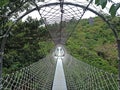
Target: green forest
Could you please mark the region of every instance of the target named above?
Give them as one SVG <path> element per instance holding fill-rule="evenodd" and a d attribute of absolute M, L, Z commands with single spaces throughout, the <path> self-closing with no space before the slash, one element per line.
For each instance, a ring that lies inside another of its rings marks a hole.
<path fill-rule="evenodd" d="M 68 50 L 70 53 L 71 54 L 78 59 L 91 65 L 106 71 L 109 72 L 117 74 L 118 72 L 117 67 L 118 69 L 117 50 L 117 46 L 116 41 L 114 35 L 112 31 L 109 27 L 103 20 L 98 17 L 93 18 L 94 21 L 93 24 L 90 24 L 88 19 L 82 19 L 81 21 L 74 32 L 70 38 L 67 42 L 67 46 Z M 118 22 L 120 18 L 114 18 L 113 23 L 117 23 Z M 114 21 L 115 19 L 117 21 L 115 22 Z M 119 28 L 118 26 L 117 28 Z"/>
<path fill-rule="evenodd" d="M 41 23 L 41 21 L 36 19 L 32 19 L 31 17 L 28 17 L 26 21 L 22 22 L 23 21 L 19 21 L 13 28 L 9 35 L 6 46 L 5 51 L 3 63 L 3 73 L 9 73 L 14 72 L 37 61 L 43 58 L 48 54 L 49 54 L 50 50 L 52 49 L 54 45 L 50 38 L 50 36 L 48 32 L 45 27 L 40 27 Z M 9 24 L 14 22 L 11 21 Z"/>
<path fill-rule="evenodd" d="M 94 17 L 93 20 L 94 20 L 93 24 L 91 24 L 89 23 L 89 19 L 82 19 L 74 31 L 69 39 L 66 44 L 67 51 L 76 58 L 91 65 L 108 72 L 116 74 L 118 73 L 118 71 L 117 48 L 116 40 L 115 39 L 112 31 L 104 21 L 98 17 Z M 54 44 L 51 38 L 47 29 L 43 26 L 42 27 L 42 22 L 41 20 L 33 19 L 30 17 L 29 17 L 25 20 L 27 21 L 19 21 L 13 28 L 9 35 L 9 37 L 6 45 L 3 63 L 3 73 L 5 74 L 14 72 L 39 60 L 43 58 L 50 53 L 52 49 L 54 46 Z M 115 18 L 113 20 L 114 23 L 118 23 L 120 19 L 119 17 Z M 13 23 L 12 21 L 7 24 L 11 24 Z M 70 28 L 66 28 L 68 29 L 71 30 Z M 120 27 L 116 27 L 119 28 L 120 28 Z"/>

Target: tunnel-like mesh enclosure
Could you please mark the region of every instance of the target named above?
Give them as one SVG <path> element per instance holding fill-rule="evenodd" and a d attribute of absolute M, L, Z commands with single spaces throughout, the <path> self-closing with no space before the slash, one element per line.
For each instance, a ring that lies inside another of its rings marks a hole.
<path fill-rule="evenodd" d="M 22 5 L 17 7 L 20 7 L 14 10 L 16 11 L 11 12 L 7 12 L 6 15 L 2 16 L 1 21 L 1 25 L 0 30 L 1 30 L 0 34 L 1 46 L 0 55 L 0 59 L 3 54 L 5 46 L 6 41 L 9 36 L 10 31 L 12 31 L 12 27 L 20 20 L 25 16 L 32 12 L 37 11 L 37 14 L 33 16 L 38 16 L 40 20 L 41 20 L 43 25 L 39 26 L 42 27 L 46 27 L 50 34 L 52 39 L 55 44 L 56 45 L 60 44 L 65 45 L 67 41 L 74 31 L 82 18 L 83 18 L 91 11 L 93 16 L 93 12 L 94 13 L 101 17 L 110 27 L 113 31 L 116 37 L 117 35 L 115 30 L 114 32 L 114 28 L 112 28 L 110 23 L 109 23 L 107 18 L 104 16 L 109 14 L 108 13 L 104 14 L 104 11 L 101 11 L 101 8 L 86 0 L 85 2 L 78 0 L 45 0 L 45 2 L 34 2 L 34 0 L 29 1 L 23 0 L 23 3 L 19 4 Z M 118 88 L 117 82 L 117 78 L 115 75 L 105 72 L 83 62 L 75 59 L 75 58 L 70 55 L 67 55 L 65 62 L 63 62 L 66 81 L 68 90 L 117 90 Z M 50 55 L 45 58 L 38 61 L 38 62 L 34 63 L 29 66 L 24 68 L 19 71 L 15 72 L 15 73 L 4 76 L 1 80 L 2 81 L 2 85 L 0 88 L 3 90 L 51 90 L 52 88 L 53 81 L 56 63 L 52 57 L 52 55 Z M 30 5 L 27 9 L 22 12 L 22 8 L 26 6 L 27 4 L 31 4 Z M 10 23 L 11 19 L 15 22 L 7 26 L 6 23 Z M 10 4 L 12 7 L 12 4 L 17 3 L 18 3 L 18 0 L 17 1 Z M 105 9 L 107 13 L 108 12 L 107 7 Z M 16 14 L 20 14 L 17 17 Z"/>

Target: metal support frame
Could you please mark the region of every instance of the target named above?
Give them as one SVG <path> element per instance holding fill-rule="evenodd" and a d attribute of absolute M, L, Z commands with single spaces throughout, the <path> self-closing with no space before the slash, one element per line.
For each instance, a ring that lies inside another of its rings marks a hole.
<path fill-rule="evenodd" d="M 3 57 L 3 53 L 0 49 L 0 90 L 2 89 L 2 61 Z"/>
<path fill-rule="evenodd" d="M 64 0 L 60 0 L 60 6 L 61 18 L 59 31 L 60 33 L 59 44 L 63 44 L 61 43 L 62 33 L 63 23 L 62 19 L 63 21 L 63 15 L 64 11 L 63 8 Z"/>
<path fill-rule="evenodd" d="M 120 39 L 117 39 L 117 43 L 118 51 L 118 68 L 119 72 L 118 75 L 119 73 L 118 78 L 118 90 L 120 90 Z"/>

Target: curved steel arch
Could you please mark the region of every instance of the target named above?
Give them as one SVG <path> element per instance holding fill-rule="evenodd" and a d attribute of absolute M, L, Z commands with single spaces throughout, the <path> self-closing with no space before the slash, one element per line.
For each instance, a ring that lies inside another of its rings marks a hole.
<path fill-rule="evenodd" d="M 2 63 L 3 55 L 5 46 L 7 39 L 7 35 L 11 30 L 14 25 L 25 16 L 32 12 L 36 10 L 39 10 L 37 8 L 39 8 L 40 11 L 41 8 L 46 7 L 57 5 L 60 5 L 60 2 L 56 2 L 54 3 L 50 3 L 42 5 L 41 5 L 38 7 L 36 7 L 29 11 L 28 11 L 25 13 L 20 17 L 15 21 L 17 22 L 13 22 L 15 23 L 11 26 L 9 28 L 6 32 L 5 35 L 5 37 L 3 37 L 2 44 L 1 44 L 0 59 L 0 63 Z M 111 29 L 112 30 L 115 37 L 118 42 L 117 44 L 118 44 L 119 59 L 120 57 L 120 49 L 119 51 L 120 47 L 120 42 L 117 31 L 116 30 L 105 17 L 94 10 L 88 7 L 87 10 L 88 10 L 99 16 L 100 18 L 104 20 Z M 70 5 L 78 7 L 85 9 L 87 7 L 83 5 L 82 5 L 69 2 L 63 2 L 64 5 Z M 2 65 L 0 65 L 0 79 L 2 75 L 1 76 L 2 72 L 2 67 L 1 69 Z M 120 76 L 120 68 L 119 70 L 119 78 Z M 120 63 L 119 61 L 119 65 L 120 67 Z M 1 85 L 1 81 L 0 83 Z"/>
<path fill-rule="evenodd" d="M 87 10 L 88 10 L 99 16 L 101 18 L 106 22 L 113 32 L 116 39 L 118 39 L 118 34 L 114 27 L 113 27 L 105 17 L 94 10 L 88 7 Z M 83 8 L 83 9 L 87 7 L 86 6 L 82 5 L 69 2 L 65 2 L 62 4 L 66 5 L 70 5 L 78 7 Z M 60 5 L 60 3 L 58 2 L 54 3 L 51 3 L 39 6 L 38 8 L 40 9 L 44 7 L 55 6 L 56 5 Z M 37 10 L 37 8 L 33 8 L 33 9 L 27 12 L 19 18 L 18 18 L 17 22 L 18 21 L 28 14 L 36 10 Z"/>

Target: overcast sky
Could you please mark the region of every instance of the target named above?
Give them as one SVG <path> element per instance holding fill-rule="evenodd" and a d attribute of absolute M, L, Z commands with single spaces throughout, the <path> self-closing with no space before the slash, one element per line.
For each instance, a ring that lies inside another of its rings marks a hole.
<path fill-rule="evenodd" d="M 28 16 L 32 16 L 32 18 L 36 18 L 40 19 L 40 17 L 37 11 L 35 11 L 31 13 L 23 18 L 24 21 Z M 93 13 L 89 11 L 88 11 L 84 14 L 83 18 L 95 17 L 96 15 Z M 86 0 L 63 0 L 69 2 L 78 3 L 76 4 L 80 3 L 81 4 L 86 3 Z M 60 0 L 45 0 L 46 3 L 49 3 L 58 1 Z M 117 3 L 120 2 L 120 0 L 111 0 Z M 108 9 L 111 5 L 109 2 L 107 5 Z M 108 10 L 106 9 L 104 9 L 104 12 L 108 13 Z M 119 15 L 120 13 L 120 8 L 118 11 Z M 100 9 L 101 9 L 100 5 L 99 7 L 96 7 Z M 84 2 L 82 3 L 79 2 Z M 92 8 L 92 7 L 91 6 L 91 8 Z M 49 9 L 48 8 L 48 10 L 49 10 Z"/>

